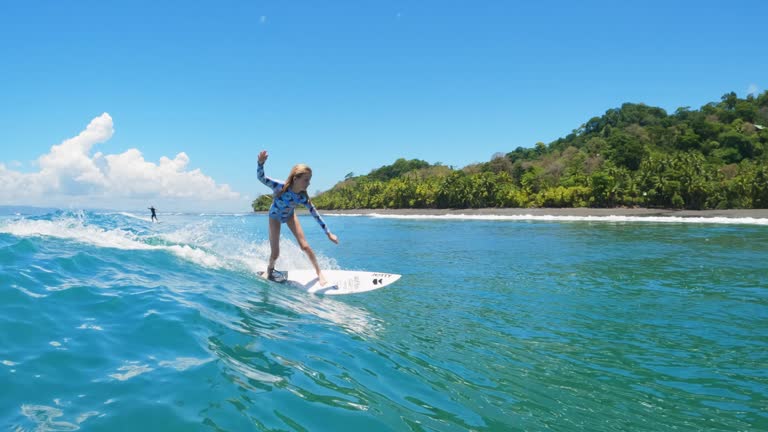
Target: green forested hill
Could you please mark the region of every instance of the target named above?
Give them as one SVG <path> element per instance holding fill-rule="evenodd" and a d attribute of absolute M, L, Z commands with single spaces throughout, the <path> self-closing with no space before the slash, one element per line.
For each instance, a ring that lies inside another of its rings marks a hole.
<path fill-rule="evenodd" d="M 768 208 L 768 92 L 741 100 L 734 92 L 724 95 L 720 102 L 707 104 L 699 109 L 680 108 L 670 115 L 660 108 L 628 103 L 591 119 L 567 136 L 548 144 L 538 143 L 532 148 L 518 148 L 508 153 L 497 153 L 490 161 L 456 169 L 423 161 L 399 159 L 392 165 L 382 167 L 362 176 L 351 176 L 312 200 L 318 208 L 331 209 L 376 208 L 464 208 L 497 207 L 601 207 L 630 206 L 697 209 L 730 208 Z M 254 208 L 268 206 L 269 200 L 254 201 Z"/>

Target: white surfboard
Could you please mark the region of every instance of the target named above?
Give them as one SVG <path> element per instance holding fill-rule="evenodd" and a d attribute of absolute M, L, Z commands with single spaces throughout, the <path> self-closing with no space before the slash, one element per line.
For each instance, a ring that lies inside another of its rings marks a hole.
<path fill-rule="evenodd" d="M 357 271 L 335 270 L 322 270 L 327 282 L 323 287 L 319 284 L 317 276 L 314 270 L 290 270 L 281 272 L 286 278 L 286 283 L 304 290 L 310 293 L 328 295 L 339 295 L 359 293 L 375 290 L 385 287 L 393 283 L 399 279 L 402 275 L 397 274 Z M 257 272 L 260 276 L 264 277 L 263 272 Z"/>

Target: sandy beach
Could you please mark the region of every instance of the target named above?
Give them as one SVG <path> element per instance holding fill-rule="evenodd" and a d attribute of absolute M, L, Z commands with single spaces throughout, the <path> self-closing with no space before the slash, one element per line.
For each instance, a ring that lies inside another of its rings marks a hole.
<path fill-rule="evenodd" d="M 480 209 L 364 209 L 342 210 L 319 210 L 324 215 L 377 214 L 388 215 L 425 215 L 430 216 L 453 215 L 502 216 L 519 216 L 523 215 L 544 216 L 627 216 L 668 217 L 717 218 L 768 218 L 768 209 L 739 209 L 717 210 L 684 210 L 662 209 L 632 208 L 484 208 Z"/>

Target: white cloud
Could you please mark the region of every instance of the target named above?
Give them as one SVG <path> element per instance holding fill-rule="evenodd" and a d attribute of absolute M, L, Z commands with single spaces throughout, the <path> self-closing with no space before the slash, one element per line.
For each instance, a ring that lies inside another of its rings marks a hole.
<path fill-rule="evenodd" d="M 180 152 L 173 158 L 161 157 L 159 163 L 147 162 L 138 149 L 132 148 L 120 154 L 105 155 L 100 152 L 90 154 L 93 147 L 110 139 L 114 133 L 113 122 L 109 114 L 105 113 L 93 119 L 80 134 L 51 147 L 49 152 L 39 157 L 37 161 L 39 171 L 31 173 L 22 173 L 9 168 L 0 162 L 0 200 L 6 204 L 39 205 L 60 205 L 88 203 L 90 207 L 120 207 L 127 203 L 140 203 L 152 198 L 156 204 L 164 200 L 193 209 L 211 207 L 200 202 L 230 203 L 242 199 L 239 193 L 232 191 L 228 185 L 218 183 L 198 169 L 188 170 L 190 160 L 186 153 Z"/>
<path fill-rule="evenodd" d="M 106 181 L 104 174 L 96 165 L 89 155 L 91 147 L 96 144 L 104 142 L 111 138 L 114 132 L 112 124 L 112 119 L 109 114 L 105 113 L 91 121 L 84 131 L 77 136 L 66 140 L 60 144 L 52 146 L 49 153 L 41 156 L 38 160 L 40 170 L 39 174 L 43 183 L 55 191 L 76 195 L 105 185 Z"/>
<path fill-rule="evenodd" d="M 757 96 L 758 95 L 760 91 L 758 86 L 757 85 L 753 83 L 748 86 L 747 93 L 749 95 Z"/>

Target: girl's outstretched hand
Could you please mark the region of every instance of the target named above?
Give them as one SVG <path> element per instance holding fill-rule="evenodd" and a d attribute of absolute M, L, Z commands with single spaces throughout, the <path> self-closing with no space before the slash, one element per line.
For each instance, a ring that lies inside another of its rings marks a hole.
<path fill-rule="evenodd" d="M 329 232 L 327 235 L 329 239 L 330 240 L 336 244 L 340 243 L 339 242 L 338 237 L 334 234 Z"/>
<path fill-rule="evenodd" d="M 268 157 L 268 154 L 266 150 L 263 150 L 259 153 L 258 158 L 258 162 L 260 165 L 265 163 Z"/>

